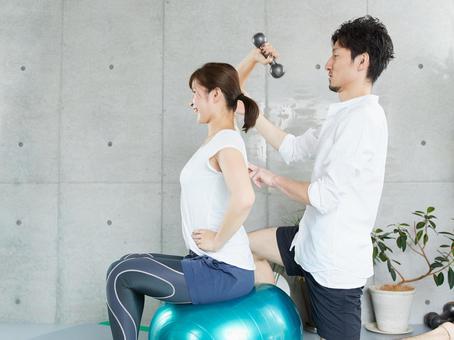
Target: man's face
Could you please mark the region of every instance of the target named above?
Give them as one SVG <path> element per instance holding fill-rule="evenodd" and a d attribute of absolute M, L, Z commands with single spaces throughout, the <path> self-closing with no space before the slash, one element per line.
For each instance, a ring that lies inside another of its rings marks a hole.
<path fill-rule="evenodd" d="M 337 41 L 333 46 L 332 50 L 332 54 L 326 63 L 325 68 L 328 72 L 329 80 L 329 87 L 331 91 L 337 92 L 341 92 L 347 88 L 348 88 L 350 84 L 358 79 L 359 75 L 356 59 L 360 56 L 357 56 L 354 61 L 351 58 L 351 54 L 350 50 L 340 46 Z"/>

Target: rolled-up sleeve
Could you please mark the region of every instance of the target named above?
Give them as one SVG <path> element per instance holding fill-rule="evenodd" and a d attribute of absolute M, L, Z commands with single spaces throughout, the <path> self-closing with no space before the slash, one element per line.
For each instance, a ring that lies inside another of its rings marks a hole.
<path fill-rule="evenodd" d="M 310 128 L 302 135 L 297 137 L 292 134 L 287 134 L 280 146 L 278 151 L 285 162 L 288 164 L 295 161 L 301 160 L 305 160 L 313 158 L 317 147 L 320 130 L 315 128 Z"/>
<path fill-rule="evenodd" d="M 360 174 L 366 163 L 373 157 L 374 151 L 373 145 L 375 136 L 373 123 L 373 119 L 370 119 L 367 112 L 352 112 L 348 120 L 341 123 L 337 128 L 333 145 L 322 160 L 322 164 L 321 175 L 311 181 L 308 190 L 309 203 L 318 210 L 321 214 L 325 214 L 331 211 L 337 207 L 346 188 L 350 187 L 355 180 Z"/>

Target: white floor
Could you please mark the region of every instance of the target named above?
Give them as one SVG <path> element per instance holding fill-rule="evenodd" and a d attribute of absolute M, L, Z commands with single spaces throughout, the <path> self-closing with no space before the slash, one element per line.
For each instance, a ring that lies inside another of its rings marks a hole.
<path fill-rule="evenodd" d="M 0 324 L 0 340 L 82 340 L 112 340 L 109 326 L 94 324 L 85 324 L 72 326 L 40 324 Z M 405 336 L 388 335 L 382 335 L 370 332 L 363 328 L 361 335 L 361 340 L 376 340 L 401 339 Z M 427 328 L 421 325 L 411 325 L 414 331 L 406 336 L 420 334 L 428 330 Z M 304 337 L 305 340 L 317 340 L 320 338 L 317 335 L 305 332 Z M 141 331 L 139 336 L 139 340 L 147 340 L 147 332 Z"/>

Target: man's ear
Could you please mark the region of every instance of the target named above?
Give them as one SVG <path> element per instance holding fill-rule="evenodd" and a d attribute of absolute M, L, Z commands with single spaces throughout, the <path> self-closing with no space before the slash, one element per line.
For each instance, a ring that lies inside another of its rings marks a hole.
<path fill-rule="evenodd" d="M 358 71 L 360 71 L 367 70 L 367 69 L 369 65 L 369 54 L 366 52 L 357 56 L 358 64 Z"/>

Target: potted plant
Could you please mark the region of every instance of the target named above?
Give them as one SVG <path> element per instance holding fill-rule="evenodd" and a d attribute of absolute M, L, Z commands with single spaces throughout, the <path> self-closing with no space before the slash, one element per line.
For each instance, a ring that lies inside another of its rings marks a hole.
<path fill-rule="evenodd" d="M 419 210 L 412 213 L 418 217 L 411 226 L 405 223 L 394 224 L 388 225 L 385 229 L 375 228 L 371 235 L 373 246 L 373 256 L 374 264 L 379 262 L 386 263 L 388 271 L 393 281 L 398 283 L 373 286 L 369 287 L 377 323 L 377 328 L 381 331 L 389 333 L 407 333 L 411 305 L 415 289 L 411 284 L 425 278 L 432 277 L 436 285 L 440 286 L 446 281 L 451 290 L 454 286 L 454 234 L 446 231 L 440 232 L 436 230 L 436 218 L 433 214 L 435 207 L 428 207 L 425 212 Z M 420 273 L 414 277 L 408 278 L 399 267 L 402 264 L 393 258 L 394 253 L 390 246 L 393 242 L 402 253 L 407 251 L 422 258 L 426 268 L 422 268 Z M 432 259 L 427 252 L 427 247 L 434 237 L 442 240 L 441 244 L 436 245 L 437 256 Z"/>

